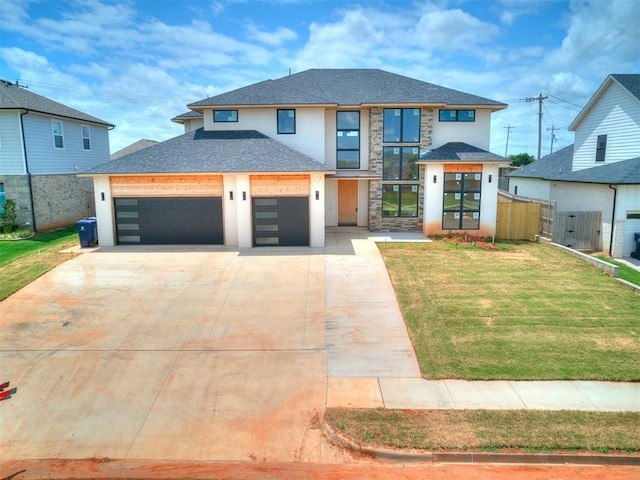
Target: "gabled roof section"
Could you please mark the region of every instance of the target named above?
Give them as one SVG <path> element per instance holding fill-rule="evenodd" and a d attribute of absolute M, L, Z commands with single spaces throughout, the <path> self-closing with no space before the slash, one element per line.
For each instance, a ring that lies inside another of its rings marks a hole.
<path fill-rule="evenodd" d="M 114 160 L 116 159 L 154 145 L 160 142 L 148 139 L 147 139 L 142 139 L 124 148 L 117 151 L 110 155 L 110 160 Z"/>
<path fill-rule="evenodd" d="M 574 145 L 572 144 L 553 153 L 545 156 L 508 174 L 507 177 L 543 178 L 549 178 L 555 176 L 566 175 L 572 172 L 573 153 Z"/>
<path fill-rule="evenodd" d="M 334 172 L 323 164 L 254 130 L 240 131 L 206 131 L 201 128 L 98 166 L 84 173 L 90 176 L 94 175 L 200 173 L 248 173 L 252 172 L 271 173 Z"/>
<path fill-rule="evenodd" d="M 556 178 L 551 178 L 551 180 L 558 180 L 570 182 L 591 183 L 623 185 L 629 185 L 640 184 L 640 156 L 636 158 L 581 170 L 571 173 L 565 176 L 558 175 Z"/>
<path fill-rule="evenodd" d="M 197 119 L 202 119 L 204 115 L 200 112 L 190 110 L 171 119 L 171 121 L 178 123 L 184 124 L 185 120 L 186 121 Z"/>
<path fill-rule="evenodd" d="M 568 128 L 569 131 L 575 131 L 575 130 L 580 122 L 597 102 L 602 95 L 612 83 L 616 83 L 629 93 L 633 100 L 640 102 L 640 74 L 610 74 L 594 94 Z"/>
<path fill-rule="evenodd" d="M 39 95 L 29 91 L 22 87 L 4 80 L 0 80 L 0 109 L 9 109 L 11 110 L 22 109 L 40 113 L 103 125 L 109 127 L 115 126 L 110 123 Z"/>
<path fill-rule="evenodd" d="M 454 163 L 483 162 L 496 162 L 505 163 L 510 161 L 506 158 L 492 153 L 474 146 L 461 142 L 450 142 L 430 151 L 428 151 L 420 155 L 417 163 L 430 162 L 450 162 Z"/>
<path fill-rule="evenodd" d="M 204 107 L 259 106 L 282 105 L 320 105 L 343 106 L 380 105 L 408 105 L 431 104 L 439 106 L 482 106 L 497 110 L 508 107 L 503 103 L 377 69 L 311 69 L 275 80 L 267 80 L 190 104 L 189 108 L 201 111 Z"/>
<path fill-rule="evenodd" d="M 508 177 L 535 178 L 543 180 L 588 183 L 624 185 L 640 184 L 640 157 L 572 172 L 573 144 L 546 156 L 507 175 Z"/>

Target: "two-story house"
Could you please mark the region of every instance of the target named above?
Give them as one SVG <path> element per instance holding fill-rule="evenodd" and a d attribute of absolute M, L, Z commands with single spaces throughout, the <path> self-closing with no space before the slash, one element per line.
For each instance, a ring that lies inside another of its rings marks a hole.
<path fill-rule="evenodd" d="M 43 230 L 72 224 L 77 219 L 94 214 L 94 202 L 93 185 L 90 179 L 77 177 L 78 173 L 103 163 L 109 159 L 109 142 L 108 131 L 114 125 L 39 95 L 11 82 L 0 80 L 0 200 L 9 199 L 16 200 L 19 226 Z"/>
<path fill-rule="evenodd" d="M 594 233 L 599 236 L 598 247 L 616 258 L 627 257 L 636 249 L 634 233 L 640 233 L 640 74 L 613 74 L 608 76 L 569 127 L 575 134 L 575 143 L 509 174 L 509 191 L 517 195 L 554 201 L 558 212 L 600 212 L 601 222 Z"/>
<path fill-rule="evenodd" d="M 426 235 L 460 231 L 477 236 L 489 236 L 495 233 L 498 169 L 507 159 L 488 152 L 491 113 L 507 107 L 502 103 L 380 70 L 356 69 L 313 69 L 274 80 L 267 80 L 187 105 L 190 111 L 172 119 L 186 126 L 184 134 L 85 172 L 94 178 L 100 245 L 166 243 L 214 243 L 244 247 L 267 245 L 298 245 L 323 246 L 326 226 L 360 226 L 375 231 L 423 231 Z"/>

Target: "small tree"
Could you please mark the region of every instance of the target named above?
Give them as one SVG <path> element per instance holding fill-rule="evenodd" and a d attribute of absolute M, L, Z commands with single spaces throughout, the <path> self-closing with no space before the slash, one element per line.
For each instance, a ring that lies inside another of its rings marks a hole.
<path fill-rule="evenodd" d="M 0 220 L 2 221 L 0 225 L 0 230 L 4 233 L 11 233 L 18 230 L 18 225 L 16 221 L 17 217 L 16 208 L 16 202 L 11 199 L 7 199 L 4 204 L 0 213 Z"/>
<path fill-rule="evenodd" d="M 522 153 L 518 154 L 512 154 L 507 157 L 512 161 L 512 165 L 515 167 L 521 167 L 531 163 L 536 159 L 533 156 L 527 153 Z"/>

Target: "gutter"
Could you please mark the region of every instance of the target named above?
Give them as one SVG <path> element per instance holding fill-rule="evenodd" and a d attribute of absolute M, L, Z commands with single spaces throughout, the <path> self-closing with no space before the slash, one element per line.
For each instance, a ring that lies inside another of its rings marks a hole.
<path fill-rule="evenodd" d="M 29 110 L 25 110 L 20 113 L 20 121 L 23 151 L 24 158 L 25 162 L 25 170 L 28 177 L 29 187 L 29 192 L 30 202 L 32 221 L 32 228 L 33 232 L 37 232 L 35 217 L 35 213 L 33 193 L 32 176 L 29 169 L 27 150 L 26 145 L 26 141 L 24 129 L 23 118 L 24 115 L 30 113 Z"/>
<path fill-rule="evenodd" d="M 614 236 L 615 219 L 616 211 L 617 189 L 610 184 L 608 185 L 610 189 L 614 190 L 613 203 L 612 217 L 612 221 L 610 237 L 610 241 L 609 256 L 611 257 L 612 255 Z"/>

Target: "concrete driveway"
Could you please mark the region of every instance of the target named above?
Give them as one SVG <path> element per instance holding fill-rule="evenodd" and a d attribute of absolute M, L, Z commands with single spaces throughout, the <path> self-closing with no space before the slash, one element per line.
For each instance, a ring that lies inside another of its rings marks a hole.
<path fill-rule="evenodd" d="M 97 249 L 66 262 L 0 304 L 0 380 L 9 380 L 19 391 L 8 401 L 0 402 L 0 460 L 50 458 L 91 458 L 269 461 L 353 462 L 357 460 L 326 441 L 314 417 L 327 406 L 328 389 L 336 404 L 350 403 L 345 398 L 367 396 L 367 388 L 378 389 L 377 380 L 358 377 L 378 377 L 397 368 L 408 376 L 419 376 L 416 362 L 379 255 L 370 255 L 373 242 L 334 234 L 326 249 L 301 248 L 236 250 L 219 247 L 122 247 Z M 390 313 L 395 326 L 361 332 L 371 318 L 386 318 Z M 370 293 L 377 279 L 394 304 L 386 307 Z"/>

